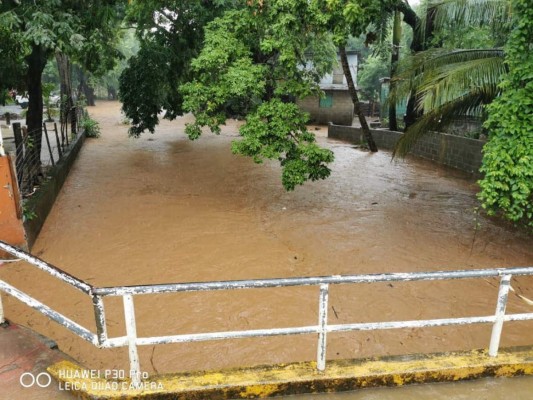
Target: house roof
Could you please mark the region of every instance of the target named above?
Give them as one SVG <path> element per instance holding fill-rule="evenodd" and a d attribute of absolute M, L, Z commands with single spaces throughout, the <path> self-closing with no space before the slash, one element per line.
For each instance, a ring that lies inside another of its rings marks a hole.
<path fill-rule="evenodd" d="M 321 90 L 346 91 L 348 90 L 348 86 L 344 84 L 334 84 L 324 83 L 320 83 L 319 86 Z M 356 87 L 356 89 L 359 89 L 359 87 Z"/>

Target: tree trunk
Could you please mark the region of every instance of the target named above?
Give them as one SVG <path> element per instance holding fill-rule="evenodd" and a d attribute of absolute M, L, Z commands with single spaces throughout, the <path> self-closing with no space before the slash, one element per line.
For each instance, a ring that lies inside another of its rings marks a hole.
<path fill-rule="evenodd" d="M 108 84 L 107 88 L 108 96 L 108 100 L 116 100 L 117 98 L 117 92 L 115 88 L 116 87 L 109 86 Z"/>
<path fill-rule="evenodd" d="M 422 51 L 424 48 L 424 40 L 420 32 L 420 19 L 416 13 L 407 2 L 403 1 L 399 1 L 395 8 L 403 14 L 403 21 L 411 27 L 413 33 L 413 37 L 410 48 L 414 52 Z"/>
<path fill-rule="evenodd" d="M 56 59 L 60 81 L 60 96 L 61 100 L 60 111 L 60 124 L 62 137 L 67 134 L 68 129 L 69 117 L 73 106 L 72 91 L 71 66 L 68 56 L 60 52 L 56 52 Z"/>
<path fill-rule="evenodd" d="M 403 21 L 411 27 L 413 36 L 410 48 L 412 52 L 418 52 L 424 50 L 424 43 L 425 41 L 421 34 L 420 24 L 421 22 L 419 17 L 407 2 L 399 1 L 396 9 L 403 13 Z M 414 107 L 415 105 L 415 100 L 414 96 L 410 96 L 406 108 L 406 114 L 404 119 L 405 129 L 406 129 L 415 122 L 418 116 Z"/>
<path fill-rule="evenodd" d="M 426 19 L 426 25 L 422 35 L 421 20 L 407 2 L 403 1 L 399 1 L 396 6 L 398 10 L 402 12 L 404 16 L 403 20 L 413 29 L 413 38 L 410 49 L 414 52 L 424 51 L 430 47 L 430 41 L 433 37 L 434 29 L 435 10 L 429 10 Z M 420 116 L 420 113 L 416 111 L 415 107 L 416 103 L 416 99 L 413 94 L 409 99 L 407 104 L 405 120 L 405 129 L 415 123 Z"/>
<path fill-rule="evenodd" d="M 389 93 L 393 90 L 395 84 L 393 79 L 395 75 L 397 65 L 399 58 L 401 34 L 401 14 L 399 11 L 395 11 L 394 17 L 393 28 L 392 46 L 391 59 L 390 74 Z M 398 128 L 396 116 L 396 102 L 389 104 L 389 129 L 393 131 L 398 131 Z"/>
<path fill-rule="evenodd" d="M 417 33 L 413 32 L 413 43 L 410 47 L 416 51 L 424 51 L 431 47 L 431 40 L 434 35 L 434 23 L 436 12 L 434 8 L 427 11 L 426 18 L 426 25 L 422 35 L 419 31 L 421 29 L 420 24 L 420 19 L 418 19 Z M 407 103 L 405 121 L 405 130 L 415 123 L 423 114 L 415 108 L 417 101 L 417 95 L 411 95 Z M 416 37 L 416 46 L 414 46 L 415 39 Z"/>
<path fill-rule="evenodd" d="M 339 49 L 342 68 L 347 81 L 348 87 L 349 92 L 354 106 L 354 111 L 358 118 L 360 122 L 364 137 L 368 144 L 369 148 L 372 152 L 377 152 L 378 149 L 374 141 L 365 117 L 361 109 L 356 88 L 355 87 L 350 69 L 346 52 L 345 47 L 341 46 Z"/>
<path fill-rule="evenodd" d="M 89 84 L 86 76 L 83 70 L 81 68 L 78 70 L 79 81 L 78 94 L 81 95 L 82 93 L 86 100 L 87 106 L 95 106 L 95 97 L 94 90 Z"/>
<path fill-rule="evenodd" d="M 42 139 L 43 111 L 42 84 L 42 74 L 47 62 L 48 55 L 45 49 L 40 45 L 32 45 L 31 52 L 26 58 L 28 69 L 26 79 L 29 101 L 28 109 L 26 117 L 26 124 L 28 128 L 28 134 L 32 145 L 27 147 L 27 169 L 28 167 L 30 185 L 36 183 L 37 176 L 41 174 L 41 159 L 40 159 Z"/>

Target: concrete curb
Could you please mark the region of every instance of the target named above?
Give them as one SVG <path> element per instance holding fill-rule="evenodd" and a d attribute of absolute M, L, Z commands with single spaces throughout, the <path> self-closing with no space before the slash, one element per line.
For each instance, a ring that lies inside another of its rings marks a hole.
<path fill-rule="evenodd" d="M 25 206 L 36 214 L 36 217 L 30 220 L 25 220 L 24 225 L 28 246 L 31 249 L 63 185 L 67 178 L 70 171 L 85 140 L 85 132 L 80 132 L 72 141 L 69 147 L 66 151 L 63 157 L 56 166 L 51 168 L 48 174 L 47 181 L 43 183 L 39 191 L 33 196 L 26 201 Z"/>
<path fill-rule="evenodd" d="M 348 391 L 366 387 L 397 386 L 414 383 L 444 382 L 473 379 L 483 377 L 507 377 L 519 375 L 533 375 L 533 347 L 502 349 L 497 357 L 489 357 L 486 350 L 387 357 L 355 360 L 330 360 L 324 373 L 317 372 L 315 362 L 307 362 L 254 367 L 252 368 L 172 374 L 149 377 L 143 381 L 143 387 L 139 389 L 131 387 L 129 379 L 117 380 L 106 379 L 103 372 L 87 370 L 67 361 L 60 362 L 48 368 L 49 373 L 59 381 L 60 387 L 70 390 L 84 399 L 205 399 L 260 398 L 295 394 Z"/>

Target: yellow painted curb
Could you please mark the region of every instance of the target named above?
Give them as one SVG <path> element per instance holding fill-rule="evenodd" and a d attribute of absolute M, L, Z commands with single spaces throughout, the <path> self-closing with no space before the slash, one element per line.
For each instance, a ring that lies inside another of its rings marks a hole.
<path fill-rule="evenodd" d="M 129 379 L 108 379 L 113 375 L 117 376 L 117 371 L 88 370 L 68 361 L 63 361 L 49 367 L 48 371 L 60 383 L 60 389 L 72 391 L 84 399 L 206 399 L 259 398 L 281 395 L 345 391 L 368 387 L 387 386 L 396 386 L 413 383 L 456 381 L 491 376 L 533 375 L 533 347 L 501 349 L 497 357 L 489 357 L 486 350 L 477 350 L 465 352 L 457 352 L 352 360 L 336 360 L 328 361 L 326 371 L 322 373 L 317 372 L 315 362 L 306 362 L 227 370 L 172 374 L 144 378 L 141 389 L 132 387 Z"/>

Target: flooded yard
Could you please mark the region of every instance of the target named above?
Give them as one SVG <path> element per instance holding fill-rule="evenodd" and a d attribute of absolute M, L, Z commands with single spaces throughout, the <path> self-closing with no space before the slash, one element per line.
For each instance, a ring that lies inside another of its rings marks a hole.
<path fill-rule="evenodd" d="M 139 139 L 128 138 L 118 102 L 102 102 L 88 111 L 102 125 L 102 138 L 87 140 L 32 251 L 35 255 L 92 284 L 100 286 L 367 273 L 446 270 L 533 265 L 532 238 L 475 214 L 476 181 L 459 172 L 416 159 L 391 162 L 390 152 L 367 153 L 347 143 L 326 139 L 325 128 L 316 131 L 320 143 L 336 152 L 332 175 L 325 181 L 307 184 L 288 194 L 282 189 L 278 164 L 255 165 L 252 160 L 230 154 L 231 141 L 238 138 L 236 122 L 228 124 L 219 137 L 208 133 L 193 143 L 183 134 L 187 117 L 161 123 L 155 135 L 145 134 Z M 317 287 L 137 296 L 135 302 L 139 336 L 316 325 L 318 293 Z M 330 291 L 329 323 L 364 322 L 485 315 L 494 313 L 498 280 L 456 281 L 333 286 Z M 309 360 L 316 358 L 316 335 L 297 336 L 140 347 L 141 369 L 153 373 Z M 332 334 L 328 335 L 328 359 L 481 348 L 489 346 L 490 325 Z M 128 370 L 127 348 L 99 350 L 10 297 L 4 300 L 7 317 L 56 340 L 60 348 L 89 368 Z M 90 299 L 20 262 L 0 268 L 0 277 L 94 331 L 94 317 Z M 502 346 L 532 344 L 531 322 L 505 323 Z M 111 336 L 125 335 L 122 300 L 109 297 L 105 302 Z M 517 278 L 511 283 L 516 292 L 533 299 L 533 278 Z M 531 312 L 532 308 L 513 293 L 508 304 L 508 312 Z"/>

